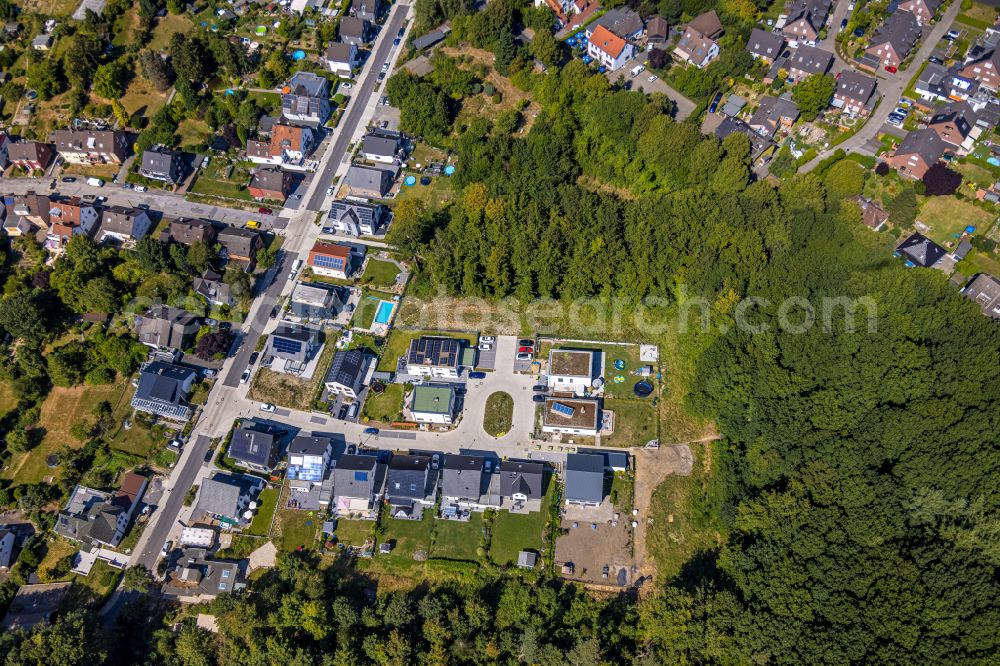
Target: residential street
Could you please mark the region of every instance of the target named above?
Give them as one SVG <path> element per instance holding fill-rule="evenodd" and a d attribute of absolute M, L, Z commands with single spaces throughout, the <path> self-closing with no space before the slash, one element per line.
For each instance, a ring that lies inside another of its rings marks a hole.
<path fill-rule="evenodd" d="M 882 101 L 862 128 L 856 134 L 839 145 L 821 152 L 812 160 L 801 167 L 799 172 L 808 172 L 815 168 L 821 161 L 839 149 L 849 153 L 853 152 L 864 153 L 863 146 L 876 137 L 882 128 L 910 80 L 914 76 L 922 62 L 926 61 L 937 44 L 949 29 L 960 10 L 961 3 L 953 2 L 939 22 L 933 26 L 931 33 L 921 44 L 909 67 L 886 78 L 879 77 L 878 88 L 882 96 Z M 887 75 L 880 70 L 879 74 Z"/>

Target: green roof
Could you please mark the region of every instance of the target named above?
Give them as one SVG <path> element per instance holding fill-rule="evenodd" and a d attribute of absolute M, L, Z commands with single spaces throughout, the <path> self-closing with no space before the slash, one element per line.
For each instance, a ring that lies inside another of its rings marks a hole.
<path fill-rule="evenodd" d="M 448 387 L 434 386 L 415 386 L 413 392 L 412 404 L 411 411 L 430 413 L 451 414 L 451 408 L 452 388 Z"/>

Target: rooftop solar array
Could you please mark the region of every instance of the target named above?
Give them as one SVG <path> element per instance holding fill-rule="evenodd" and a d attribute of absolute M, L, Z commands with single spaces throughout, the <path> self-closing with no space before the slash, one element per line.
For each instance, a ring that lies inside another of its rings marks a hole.
<path fill-rule="evenodd" d="M 452 367 L 457 366 L 461 347 L 459 340 L 451 338 L 423 336 L 411 342 L 408 357 L 408 365 L 422 365 Z"/>
<path fill-rule="evenodd" d="M 568 417 L 572 417 L 575 412 L 575 408 L 561 403 L 557 402 L 553 403 L 551 408 L 555 412 Z"/>

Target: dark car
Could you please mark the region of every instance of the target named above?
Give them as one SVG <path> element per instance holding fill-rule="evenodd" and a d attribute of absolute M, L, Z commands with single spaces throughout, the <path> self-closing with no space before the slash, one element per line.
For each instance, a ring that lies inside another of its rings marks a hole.
<path fill-rule="evenodd" d="M 269 316 L 270 319 L 275 319 L 277 316 L 278 312 L 278 308 L 276 305 L 272 310 Z"/>
<path fill-rule="evenodd" d="M 473 371 L 468 373 L 469 379 L 486 379 L 486 373 L 481 371 Z"/>
<path fill-rule="evenodd" d="M 54 189 L 56 188 L 57 180 L 55 179 L 53 179 L 50 184 L 50 189 Z"/>
<path fill-rule="evenodd" d="M 519 339 L 518 341 L 518 345 L 520 346 L 524 346 L 533 347 L 534 345 L 534 340 L 530 339 Z"/>
<path fill-rule="evenodd" d="M 220 322 L 219 327 L 219 329 L 223 331 L 227 331 L 231 330 L 232 326 L 233 325 L 229 322 Z"/>
<path fill-rule="evenodd" d="M 394 46 L 398 46 L 400 44 L 401 40 L 398 38 L 397 38 L 393 40 L 393 44 Z"/>
<path fill-rule="evenodd" d="M 376 435 L 379 433 L 379 429 L 374 427 L 368 427 L 363 430 L 364 434 L 369 435 Z"/>
<path fill-rule="evenodd" d="M 932 63 L 941 65 L 943 62 L 939 57 L 935 56 L 928 56 L 928 61 Z"/>
<path fill-rule="evenodd" d="M 209 448 L 206 453 L 204 458 L 204 462 L 206 463 L 211 462 L 212 459 L 214 454 L 214 450 L 210 448 Z"/>
<path fill-rule="evenodd" d="M 845 19 L 843 19 L 840 25 L 840 30 L 842 30 L 847 27 L 848 23 L 848 21 L 845 17 Z"/>
<path fill-rule="evenodd" d="M 137 205 L 137 209 L 147 210 L 151 209 L 149 205 L 144 203 L 141 203 Z"/>
<path fill-rule="evenodd" d="M 548 390 L 548 389 L 547 385 L 541 384 L 533 386 L 532 390 L 535 392 L 544 392 Z"/>
<path fill-rule="evenodd" d="M 76 181 L 76 177 L 64 177 L 60 180 L 65 183 L 72 183 Z"/>
<path fill-rule="evenodd" d="M 348 410 L 348 405 L 345 404 L 341 406 L 338 413 L 337 418 L 343 420 L 346 418 Z"/>
<path fill-rule="evenodd" d="M 538 403 L 542 403 L 546 400 L 546 396 L 542 394 L 537 394 L 532 397 L 534 402 Z"/>
<path fill-rule="evenodd" d="M 253 365 L 254 365 L 257 360 L 259 356 L 259 352 L 255 351 L 249 357 L 248 365 L 252 366 Z"/>
<path fill-rule="evenodd" d="M 713 99 L 710 105 L 709 109 L 709 113 L 715 113 L 719 103 L 722 97 L 722 92 L 718 92 Z"/>

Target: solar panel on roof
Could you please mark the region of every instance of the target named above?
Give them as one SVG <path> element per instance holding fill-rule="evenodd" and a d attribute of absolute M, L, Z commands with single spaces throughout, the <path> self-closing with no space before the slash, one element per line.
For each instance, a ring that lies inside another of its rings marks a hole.
<path fill-rule="evenodd" d="M 293 354 L 296 354 L 300 352 L 302 348 L 302 343 L 297 341 L 289 340 L 282 338 L 273 338 L 273 349 L 277 352 Z"/>
<path fill-rule="evenodd" d="M 572 417 L 575 412 L 575 408 L 564 404 L 556 402 L 552 404 L 552 410 L 557 413 L 564 415 L 568 417 Z"/>

